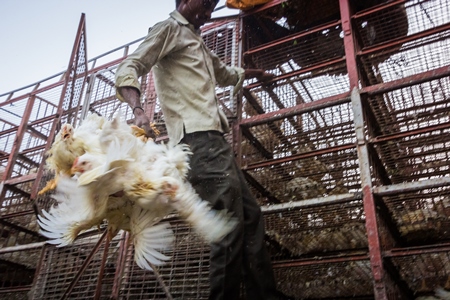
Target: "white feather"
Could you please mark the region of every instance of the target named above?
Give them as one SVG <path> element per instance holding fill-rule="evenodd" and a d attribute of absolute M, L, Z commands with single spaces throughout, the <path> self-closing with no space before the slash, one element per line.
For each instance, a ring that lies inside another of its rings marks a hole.
<path fill-rule="evenodd" d="M 74 128 L 74 139 L 84 140 L 85 148 L 86 152 L 95 153 L 99 153 L 101 152 L 99 140 L 99 135 L 106 120 L 105 118 L 94 113 L 89 112 L 88 114 L 78 127 Z"/>
<path fill-rule="evenodd" d="M 111 182 L 114 180 L 118 180 L 118 176 L 124 176 L 127 169 L 127 165 L 135 160 L 130 155 L 130 153 L 136 144 L 131 141 L 127 141 L 126 143 L 121 143 L 117 138 L 113 138 L 110 143 L 108 150 L 105 155 L 94 155 L 87 153 L 80 157 L 78 161 L 91 161 L 92 165 L 96 167 L 81 174 L 78 179 L 78 185 L 86 185 L 103 178 L 103 181 Z M 113 173 L 119 170 L 119 174 L 111 174 Z M 109 174 L 109 177 L 105 178 L 103 177 Z M 123 168 L 123 172 L 118 169 Z M 111 194 L 116 191 L 112 191 Z"/>
<path fill-rule="evenodd" d="M 173 205 L 176 209 L 187 222 L 201 235 L 209 242 L 216 242 L 222 239 L 235 228 L 238 222 L 231 214 L 224 210 L 220 211 L 212 209 L 208 203 L 199 197 L 190 184 L 186 183 L 185 185 L 181 186 L 176 195 Z"/>
<path fill-rule="evenodd" d="M 174 239 L 174 235 L 168 223 L 159 223 L 165 216 L 176 211 L 200 234 L 209 242 L 217 242 L 235 228 L 237 222 L 227 211 L 214 211 L 207 202 L 202 200 L 186 180 L 191 152 L 187 145 L 170 146 L 149 141 L 145 143 L 133 135 L 131 127 L 123 121 L 121 111 L 110 122 L 95 115 L 89 115 L 83 122 L 77 132 L 77 139 L 83 139 L 93 145 L 90 150 L 78 157 L 73 169 L 78 171 L 77 176 L 72 177 L 62 176 L 58 182 L 54 198 L 59 203 L 47 211 L 43 210 L 38 219 L 42 234 L 49 239 L 49 243 L 61 246 L 71 244 L 79 233 L 107 220 L 109 234 L 114 235 L 120 230 L 130 231 L 135 249 L 135 261 L 139 267 L 149 270 L 166 262 L 171 258 L 162 252 L 171 250 Z"/>
<path fill-rule="evenodd" d="M 155 215 L 150 211 L 138 208 L 136 208 L 133 213 L 131 225 L 131 233 L 133 237 L 133 242 L 135 249 L 135 262 L 142 268 L 152 270 L 152 267 L 147 263 L 149 262 L 154 265 L 161 265 L 171 258 L 159 252 L 162 250 L 167 250 L 171 248 L 174 240 L 174 236 L 173 232 L 170 228 L 168 223 L 163 223 L 155 225 Z"/>

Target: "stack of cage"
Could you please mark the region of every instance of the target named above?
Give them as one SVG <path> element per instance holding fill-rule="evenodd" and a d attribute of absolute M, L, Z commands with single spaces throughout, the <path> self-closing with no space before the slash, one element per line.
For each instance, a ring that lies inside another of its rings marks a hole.
<path fill-rule="evenodd" d="M 228 117 L 233 130 L 225 136 L 233 147 L 243 172 L 264 213 L 266 228 L 266 243 L 272 258 L 278 289 L 296 299 L 411 299 L 432 294 L 436 287 L 450 288 L 450 200 L 449 196 L 450 116 L 450 70 L 450 5 L 444 0 L 415 1 L 295 0 L 275 0 L 235 17 L 218 19 L 202 28 L 204 40 L 227 64 L 264 69 L 276 75 L 270 82 L 246 81 L 244 91 L 234 98 L 231 88 L 217 88 L 218 101 Z M 36 215 L 54 204 L 50 194 L 36 194 L 54 176 L 45 169 L 45 153 L 62 124 L 67 122 L 76 126 L 90 111 L 109 118 L 120 110 L 129 122 L 133 122 L 132 110 L 115 98 L 114 76 L 118 63 L 141 42 L 136 41 L 87 62 L 84 29 L 81 25 L 66 76 L 55 76 L 16 92 L 0 95 L 0 107 L 7 117 L 0 119 L 0 165 L 3 173 L 0 226 L 0 295 L 12 299 L 62 299 L 167 299 L 169 292 L 174 299 L 208 299 L 209 246 L 175 215 L 166 218 L 177 236 L 170 261 L 155 272 L 141 270 L 134 262 L 131 236 L 122 232 L 111 241 L 105 240 L 105 226 L 85 233 L 71 246 L 59 248 L 46 244 L 36 222 Z M 167 134 L 153 79 L 150 73 L 141 81 L 143 107 L 160 132 L 157 142 L 166 142 Z"/>
<path fill-rule="evenodd" d="M 448 160 L 450 155 L 450 119 L 448 112 L 450 106 L 449 73 L 445 71 L 450 64 L 448 52 L 450 48 L 450 5 L 445 1 L 409 1 L 405 3 L 391 4 L 386 10 L 392 13 L 404 6 L 408 21 L 408 36 L 403 39 L 395 38 L 389 43 L 372 45 L 362 38 L 359 58 L 362 65 L 361 74 L 367 92 L 363 94 L 364 112 L 367 118 L 366 131 L 373 170 L 372 175 L 376 205 L 381 208 L 380 219 L 380 230 L 386 236 L 381 245 L 384 251 L 386 264 L 395 266 L 393 277 L 398 276 L 398 282 L 404 283 L 403 290 L 409 291 L 415 295 L 428 295 L 437 287 L 450 289 L 450 270 L 448 262 L 450 233 L 449 176 Z M 393 19 L 384 26 L 384 32 L 393 36 L 399 20 Z M 357 24 L 363 24 L 363 18 L 367 18 L 367 22 L 376 22 L 373 18 L 384 11 L 380 11 L 366 16 L 358 15 L 354 19 Z"/>
<path fill-rule="evenodd" d="M 34 228 L 28 232 L 36 237 L 36 241 L 29 239 L 20 243 L 28 244 L 24 250 L 17 241 L 5 243 L 4 253 L 0 252 L 2 256 L 19 258 L 31 251 L 30 264 L 22 258 L 27 275 L 15 280 L 10 289 L 6 280 L 2 292 L 10 297 L 15 294 L 19 299 L 27 295 L 33 299 L 59 299 L 64 298 L 77 299 L 96 298 L 149 299 L 168 299 L 168 292 L 172 297 L 186 299 L 207 299 L 209 291 L 209 246 L 181 220 L 175 215 L 168 217 L 165 221 L 170 223 L 176 237 L 173 249 L 166 254 L 172 258 L 167 265 L 159 267 L 157 272 L 142 270 L 135 264 L 131 237 L 123 232 L 110 241 L 106 241 L 105 229 L 107 224 L 103 224 L 100 230 L 94 228 L 83 234 L 72 245 L 59 248 L 44 243 L 45 239 L 39 233 L 35 214 L 40 214 L 43 209 L 48 210 L 55 202 L 52 197 L 52 191 L 42 194 L 38 194 L 55 176 L 45 168 L 45 145 L 50 146 L 56 133 L 64 123 L 69 123 L 76 127 L 90 111 L 110 119 L 120 111 L 129 123 L 133 123 L 133 115 L 131 109 L 115 97 L 114 76 L 118 64 L 125 56 L 113 57 L 125 49 L 126 54 L 138 45 L 140 40 L 105 55 L 110 56 L 109 62 L 99 67 L 94 66 L 98 60 L 106 61 L 105 57 L 95 58 L 89 62 L 85 61 L 84 34 L 83 30 L 79 32 L 80 42 L 74 46 L 74 60 L 70 64 L 71 69 L 80 70 L 91 67 L 89 71 L 72 74 L 70 78 L 56 82 L 45 88 L 43 92 L 52 96 L 41 96 L 38 83 L 34 88 L 37 92 L 32 91 L 16 99 L 28 104 L 32 96 L 48 105 L 32 120 L 23 122 L 34 125 L 25 127 L 25 135 L 29 132 L 39 133 L 42 140 L 40 151 L 36 157 L 36 165 L 40 169 L 32 170 L 37 174 L 29 175 L 12 174 L 13 180 L 6 181 L 5 190 L 9 192 L 30 181 L 28 194 L 24 194 L 24 202 L 30 206 L 25 209 L 20 207 L 8 197 L 2 202 L 6 209 L 20 212 L 19 220 Z M 238 62 L 238 20 L 234 18 L 205 26 L 203 37 L 210 48 L 221 50 L 217 53 L 225 61 L 236 66 Z M 160 133 L 155 141 L 167 143 L 167 133 L 155 90 L 152 74 L 141 78 L 143 106 Z M 232 97 L 233 89 L 227 88 L 217 88 L 218 100 L 232 123 L 236 121 L 236 100 Z M 5 131 L 3 136 L 5 147 L 11 147 L 9 131 L 17 135 L 20 129 L 18 125 L 14 130 Z M 2 274 L 5 278 L 16 278 L 20 271 L 17 267 L 14 274 L 5 268 Z M 4 236 L 11 241 L 13 237 L 8 231 Z M 6 153 L 4 166 L 8 164 L 9 153 Z M 226 138 L 231 142 L 234 134 L 229 133 Z M 24 211 L 28 211 L 30 220 L 24 218 Z M 26 107 L 18 115 L 26 115 Z M 14 151 L 6 148 L 5 153 Z"/>
<path fill-rule="evenodd" d="M 275 80 L 269 84 L 250 82 L 243 93 L 240 151 L 241 165 L 265 213 L 268 243 L 281 289 L 287 294 L 301 299 L 358 297 L 404 299 L 430 294 L 439 286 L 448 288 L 450 270 L 444 261 L 448 256 L 448 245 L 450 228 L 448 192 L 449 120 L 448 58 L 449 8 L 445 1 L 321 1 L 313 4 L 307 1 L 286 1 L 278 4 L 274 1 L 242 17 L 245 32 L 243 58 L 247 67 L 267 69 L 276 75 Z M 384 278 L 373 278 L 377 267 L 372 259 L 373 253 L 383 253 Z M 351 94 L 353 77 L 357 79 L 361 103 Z M 420 260 L 422 265 L 409 274 L 408 263 Z M 375 223 L 367 219 L 367 210 L 376 212 Z M 379 233 L 372 241 L 366 233 L 372 231 Z M 363 123 L 354 115 L 363 113 Z M 363 190 L 368 181 L 373 190 Z M 362 127 L 363 139 L 358 139 L 358 132 Z M 373 294 L 380 287 L 384 292 Z M 345 15 L 348 4 L 350 13 Z"/>

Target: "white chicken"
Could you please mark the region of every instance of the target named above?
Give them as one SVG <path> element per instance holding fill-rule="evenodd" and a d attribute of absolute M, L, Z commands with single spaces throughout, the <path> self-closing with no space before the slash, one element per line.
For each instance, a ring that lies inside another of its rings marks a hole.
<path fill-rule="evenodd" d="M 173 234 L 167 224 L 159 223 L 164 217 L 176 211 L 200 234 L 209 242 L 219 241 L 234 228 L 237 222 L 227 211 L 214 211 L 209 204 L 201 199 L 185 179 L 189 168 L 189 148 L 185 145 L 170 146 L 155 143 L 151 140 L 145 142 L 134 135 L 134 130 L 120 119 L 120 114 L 111 121 L 106 121 L 97 136 L 100 151 L 87 151 L 74 160 L 70 173 L 74 177 L 62 176 L 58 182 L 54 197 L 59 204 L 39 217 L 39 223 L 42 229 L 41 233 L 50 239 L 50 243 L 62 246 L 72 243 L 78 234 L 102 223 L 105 219 L 108 224 L 108 234 L 111 239 L 120 230 L 130 231 L 135 248 L 135 261 L 142 268 L 152 270 L 151 265 L 160 265 L 169 258 L 160 252 L 169 248 L 174 238 Z"/>
<path fill-rule="evenodd" d="M 69 244 L 77 237 L 80 232 L 87 230 L 94 226 L 99 226 L 103 221 L 108 208 L 108 200 L 110 196 L 122 190 L 121 180 L 124 175 L 124 166 L 132 160 L 126 156 L 131 145 L 122 145 L 121 149 L 117 140 L 111 146 L 106 155 L 101 155 L 98 153 L 90 153 L 86 152 L 82 156 L 75 158 L 71 169 L 71 173 L 76 174 L 73 178 L 66 174 L 60 175 L 56 187 L 56 192 L 53 197 L 58 203 L 58 207 L 53 207 L 50 211 L 51 217 L 42 211 L 47 220 L 40 218 L 41 223 L 41 227 L 59 236 L 55 241 L 62 246 Z M 90 175 L 102 172 L 102 176 Z M 44 231 L 44 235 L 50 238 L 55 236 L 47 236 Z M 89 184 L 83 184 L 84 180 Z"/>
<path fill-rule="evenodd" d="M 96 153 L 100 153 L 100 148 L 97 134 L 98 135 L 101 130 L 103 125 L 106 120 L 105 118 L 93 113 L 89 113 L 81 125 L 75 128 L 70 124 L 67 123 L 63 125 L 55 137 L 55 140 L 50 148 L 47 152 L 46 169 L 52 172 L 55 177 L 49 181 L 44 188 L 39 191 L 39 196 L 54 189 L 61 174 L 71 175 L 71 168 L 75 159 L 87 152 Z"/>
<path fill-rule="evenodd" d="M 146 210 L 128 200 L 124 197 L 117 197 L 107 196 L 100 201 L 92 201 L 89 188 L 84 186 L 80 187 L 75 179 L 61 176 L 54 197 L 58 202 L 57 206 L 51 208 L 49 212 L 42 210 L 43 216 L 38 217 L 38 222 L 42 229 L 41 233 L 49 239 L 49 243 L 54 244 L 60 247 L 71 244 L 80 232 L 87 230 L 95 226 L 100 226 L 106 219 L 108 226 L 108 237 L 110 241 L 120 230 L 129 231 L 135 248 L 135 261 L 139 267 L 152 270 L 151 265 L 159 266 L 170 258 L 164 255 L 159 251 L 169 249 L 173 242 L 175 236 L 167 223 L 154 224 L 162 218 L 150 210 Z M 64 191 L 77 191 L 70 194 Z"/>

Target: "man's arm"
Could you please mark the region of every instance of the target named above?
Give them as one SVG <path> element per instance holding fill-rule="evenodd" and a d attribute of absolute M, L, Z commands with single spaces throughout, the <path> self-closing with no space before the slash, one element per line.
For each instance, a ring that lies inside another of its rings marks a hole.
<path fill-rule="evenodd" d="M 132 108 L 135 119 L 135 125 L 145 130 L 147 136 L 153 138 L 156 136 L 151 128 L 150 123 L 150 118 L 145 114 L 140 102 L 140 85 L 139 78 L 147 74 L 160 58 L 165 56 L 175 48 L 177 43 L 176 34 L 179 26 L 169 18 L 165 21 L 155 24 L 149 32 L 146 38 L 133 53 L 128 56 L 118 67 L 115 78 L 116 93 L 118 99 L 126 103 Z"/>
<path fill-rule="evenodd" d="M 150 121 L 149 117 L 145 114 L 144 110 L 141 105 L 140 100 L 140 95 L 139 91 L 135 88 L 131 87 L 121 87 L 121 92 L 124 102 L 128 103 L 128 105 L 132 108 L 135 119 L 135 125 L 145 130 L 146 136 L 154 139 L 156 136 L 150 125 Z"/>
<path fill-rule="evenodd" d="M 245 69 L 245 78 L 247 79 L 252 78 L 256 78 L 260 81 L 265 82 L 270 81 L 274 76 L 273 74 L 269 73 L 262 69 Z"/>

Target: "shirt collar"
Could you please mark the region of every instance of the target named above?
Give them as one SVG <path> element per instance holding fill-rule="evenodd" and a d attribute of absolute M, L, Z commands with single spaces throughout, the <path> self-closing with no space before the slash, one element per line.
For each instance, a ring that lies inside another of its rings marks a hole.
<path fill-rule="evenodd" d="M 177 10 L 175 10 L 170 13 L 170 16 L 174 19 L 179 23 L 182 25 L 187 26 L 192 30 L 195 32 L 199 33 L 199 30 L 195 30 L 194 26 L 187 21 L 184 16 L 180 14 Z"/>

